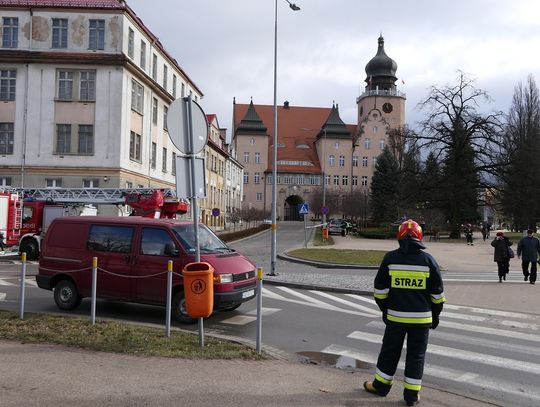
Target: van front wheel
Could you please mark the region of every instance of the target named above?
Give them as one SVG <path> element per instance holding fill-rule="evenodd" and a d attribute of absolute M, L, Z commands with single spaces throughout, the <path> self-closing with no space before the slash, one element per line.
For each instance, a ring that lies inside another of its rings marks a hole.
<path fill-rule="evenodd" d="M 193 324 L 197 322 L 197 319 L 189 316 L 187 312 L 186 305 L 185 296 L 183 291 L 178 291 L 174 296 L 172 300 L 172 308 L 171 312 L 174 319 L 180 323 L 185 324 Z"/>
<path fill-rule="evenodd" d="M 68 280 L 62 280 L 57 283 L 54 289 L 54 299 L 56 304 L 60 309 L 65 310 L 70 310 L 74 309 L 79 306 L 82 300 L 75 285 L 72 281 Z"/>

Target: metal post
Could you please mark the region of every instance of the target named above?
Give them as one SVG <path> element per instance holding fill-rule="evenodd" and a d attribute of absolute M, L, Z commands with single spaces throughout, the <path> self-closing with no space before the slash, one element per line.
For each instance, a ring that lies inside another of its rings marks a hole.
<path fill-rule="evenodd" d="M 307 214 L 305 214 L 303 215 L 304 221 L 304 232 L 305 248 L 307 248 L 307 220 L 306 218 Z"/>
<path fill-rule="evenodd" d="M 25 293 L 25 289 L 26 267 L 27 267 L 26 260 L 26 252 L 23 252 L 21 255 L 22 264 L 20 282 L 20 319 L 23 320 L 24 318 L 24 313 Z"/>
<path fill-rule="evenodd" d="M 275 268 L 277 253 L 277 226 L 276 222 L 277 218 L 277 154 L 278 151 L 277 146 L 278 141 L 277 132 L 277 21 L 278 13 L 277 15 L 278 0 L 275 0 L 274 43 L 274 50 L 273 95 L 273 141 L 272 182 L 272 194 L 271 217 L 272 224 L 271 227 L 271 264 L 269 275 L 274 276 L 276 275 Z"/>
<path fill-rule="evenodd" d="M 325 148 L 326 142 L 326 129 L 324 129 L 324 135 L 322 152 L 323 158 L 323 167 L 322 171 L 323 177 L 323 188 L 322 207 L 325 208 L 326 206 L 326 176 L 325 169 L 326 161 L 325 152 L 326 146 Z M 323 212 L 322 217 L 323 228 L 327 227 L 326 226 L 326 214 L 327 213 Z M 352 179 L 351 182 L 352 184 Z"/>
<path fill-rule="evenodd" d="M 92 286 L 91 307 L 91 317 L 92 325 L 95 325 L 96 307 L 96 302 L 97 280 L 97 270 L 98 258 L 93 256 L 92 261 Z"/>
<path fill-rule="evenodd" d="M 171 324 L 171 312 L 172 290 L 172 281 L 173 261 L 169 259 L 167 267 L 167 295 L 166 318 L 166 336 L 170 338 Z"/>
<path fill-rule="evenodd" d="M 257 270 L 257 278 L 258 276 L 257 285 L 257 320 L 256 343 L 256 351 L 261 354 L 262 330 L 262 298 L 263 276 L 263 267 L 258 267 Z"/>

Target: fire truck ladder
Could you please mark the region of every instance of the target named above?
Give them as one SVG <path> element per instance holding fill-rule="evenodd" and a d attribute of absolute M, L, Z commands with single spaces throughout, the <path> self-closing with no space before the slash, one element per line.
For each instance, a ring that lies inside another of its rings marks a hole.
<path fill-rule="evenodd" d="M 126 195 L 130 193 L 139 193 L 142 195 L 148 195 L 157 190 L 161 190 L 165 199 L 169 198 L 178 198 L 174 189 L 158 188 L 133 188 L 129 189 L 115 188 L 42 188 L 44 189 L 36 188 L 27 189 L 15 188 L 2 188 L 0 192 L 6 192 L 17 193 L 21 195 L 26 199 L 41 201 L 48 201 L 52 203 L 95 204 L 124 204 Z"/>

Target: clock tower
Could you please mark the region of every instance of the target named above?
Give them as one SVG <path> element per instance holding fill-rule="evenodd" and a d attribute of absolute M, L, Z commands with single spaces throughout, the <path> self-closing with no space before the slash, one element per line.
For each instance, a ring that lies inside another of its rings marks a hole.
<path fill-rule="evenodd" d="M 405 123 L 405 105 L 406 97 L 404 93 L 398 91 L 395 84 L 396 80 L 397 63 L 387 55 L 384 49 L 384 39 L 381 35 L 378 39 L 378 47 L 377 54 L 369 61 L 365 67 L 366 79 L 365 77 L 366 86 L 364 92 L 357 98 L 359 139 L 357 144 L 362 143 L 362 139 L 369 139 L 367 145 L 384 146 L 387 132 L 391 128 L 402 127 Z"/>

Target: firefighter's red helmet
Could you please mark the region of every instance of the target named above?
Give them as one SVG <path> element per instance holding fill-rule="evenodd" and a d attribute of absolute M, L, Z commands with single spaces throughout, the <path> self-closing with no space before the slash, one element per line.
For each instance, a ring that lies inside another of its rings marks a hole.
<path fill-rule="evenodd" d="M 420 241 L 423 239 L 423 233 L 422 229 L 419 224 L 415 220 L 410 219 L 405 221 L 399 226 L 397 234 L 397 239 L 400 240 L 408 236 L 409 236 L 413 239 Z"/>

